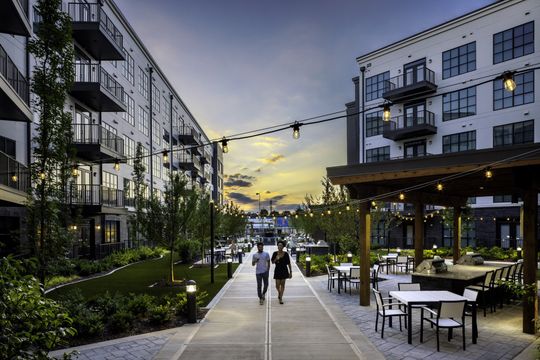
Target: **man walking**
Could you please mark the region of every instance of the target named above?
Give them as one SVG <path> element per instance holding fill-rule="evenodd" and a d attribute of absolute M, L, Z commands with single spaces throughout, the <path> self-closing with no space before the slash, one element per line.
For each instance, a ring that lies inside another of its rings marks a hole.
<path fill-rule="evenodd" d="M 263 250 L 264 244 L 260 241 L 257 245 L 257 252 L 253 255 L 252 260 L 252 265 L 256 267 L 257 291 L 259 299 L 260 305 L 263 305 L 268 286 L 268 282 L 270 265 L 270 257 L 268 253 Z M 261 291 L 262 284 L 264 281 L 264 287 Z"/>

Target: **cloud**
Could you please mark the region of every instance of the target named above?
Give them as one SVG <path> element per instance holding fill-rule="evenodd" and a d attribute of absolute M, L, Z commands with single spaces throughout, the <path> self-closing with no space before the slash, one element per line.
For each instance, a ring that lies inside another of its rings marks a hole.
<path fill-rule="evenodd" d="M 271 154 L 271 157 L 262 159 L 260 159 L 261 162 L 269 164 L 274 164 L 281 160 L 282 160 L 286 157 L 282 154 Z"/>
<path fill-rule="evenodd" d="M 281 194 L 283 195 L 277 195 L 272 197 L 271 200 L 275 203 L 277 203 L 282 200 L 288 195 L 284 194 Z"/>
<path fill-rule="evenodd" d="M 230 187 L 251 187 L 256 179 L 256 177 L 242 174 L 238 173 L 231 175 L 225 175 L 226 180 L 224 183 L 225 186 Z"/>
<path fill-rule="evenodd" d="M 257 201 L 257 199 L 253 199 L 250 197 L 244 194 L 237 192 L 229 192 L 227 195 L 228 198 L 233 201 L 237 203 L 244 204 L 250 204 L 256 201 Z"/>

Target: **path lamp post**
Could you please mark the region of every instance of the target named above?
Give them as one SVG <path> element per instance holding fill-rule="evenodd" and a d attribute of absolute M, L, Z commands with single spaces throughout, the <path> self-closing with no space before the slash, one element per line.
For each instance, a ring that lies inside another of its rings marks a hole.
<path fill-rule="evenodd" d="M 238 260 L 239 264 L 243 264 L 242 263 L 243 250 L 241 248 L 239 249 L 238 250 Z"/>
<path fill-rule="evenodd" d="M 262 229 L 262 224 L 261 207 L 261 194 L 262 193 L 258 192 L 256 194 L 258 197 L 258 215 L 261 225 L 260 223 L 261 227 L 259 230 L 260 232 Z M 262 239 L 262 236 L 261 237 Z"/>
<path fill-rule="evenodd" d="M 210 243 L 210 249 L 210 278 L 212 285 L 214 282 L 214 240 L 215 236 L 214 231 L 214 203 L 215 202 L 211 201 L 209 207 L 210 205 L 210 238 L 211 236 Z"/>
<path fill-rule="evenodd" d="M 518 246 L 516 250 L 517 250 L 517 253 L 518 259 L 522 259 L 522 248 Z"/>
<path fill-rule="evenodd" d="M 306 256 L 305 260 L 306 266 L 306 277 L 310 277 L 311 275 L 311 258 L 310 256 Z"/>
<path fill-rule="evenodd" d="M 197 289 L 196 282 L 193 280 L 188 280 L 186 284 L 187 302 L 187 317 L 188 323 L 196 323 L 196 293 Z"/>
<path fill-rule="evenodd" d="M 435 259 L 435 257 L 437 253 L 437 248 L 438 248 L 436 244 L 433 244 L 433 248 L 432 246 L 433 252 L 433 256 Z"/>
<path fill-rule="evenodd" d="M 349 263 L 352 263 L 352 258 L 353 256 L 351 252 L 349 251 L 347 254 L 347 259 Z"/>
<path fill-rule="evenodd" d="M 230 257 L 228 258 L 227 259 L 227 278 L 230 279 L 232 278 L 232 258 Z"/>

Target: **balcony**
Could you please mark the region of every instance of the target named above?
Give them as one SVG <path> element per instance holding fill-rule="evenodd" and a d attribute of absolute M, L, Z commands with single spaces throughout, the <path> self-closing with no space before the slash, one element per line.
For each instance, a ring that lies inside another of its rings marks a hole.
<path fill-rule="evenodd" d="M 437 134 L 437 128 L 435 125 L 435 114 L 429 111 L 419 111 L 415 117 L 410 117 L 400 116 L 392 118 L 389 122 L 384 122 L 383 137 L 395 141 L 417 137 L 422 136 Z"/>
<path fill-rule="evenodd" d="M 94 58 L 98 60 L 125 60 L 123 49 L 123 36 L 110 19 L 98 3 L 74 3 L 72 2 L 68 4 L 68 13 L 72 20 L 72 30 L 74 40 L 90 54 Z"/>
<path fill-rule="evenodd" d="M 192 172 L 198 170 L 200 167 L 200 163 L 196 156 L 191 155 L 186 153 L 179 155 L 179 168 L 185 171 L 190 171 Z"/>
<path fill-rule="evenodd" d="M 199 138 L 199 134 L 192 128 L 188 126 L 180 126 L 178 129 L 179 140 L 185 145 L 189 146 L 194 145 L 198 145 Z"/>
<path fill-rule="evenodd" d="M 79 158 L 91 161 L 100 161 L 104 163 L 111 163 L 116 161 L 125 162 L 124 149 L 124 140 L 120 137 L 98 124 L 72 124 L 73 136 L 73 144 L 77 151 L 77 155 Z"/>
<path fill-rule="evenodd" d="M 0 44 L 0 119 L 20 121 L 32 121 L 32 113 L 29 106 L 29 86 L 27 81 L 15 65 L 2 46 Z"/>
<path fill-rule="evenodd" d="M 124 208 L 124 197 L 123 190 L 114 189 L 99 185 L 79 184 L 72 184 L 68 194 L 68 203 L 71 205 L 83 207 L 83 216 L 100 213 L 123 214 L 128 211 Z"/>
<path fill-rule="evenodd" d="M 75 62 L 75 81 L 70 92 L 72 96 L 91 108 L 96 111 L 105 112 L 126 112 L 125 95 L 123 87 L 97 63 Z"/>
<path fill-rule="evenodd" d="M 393 102 L 403 102 L 413 98 L 425 96 L 437 91 L 437 86 L 435 83 L 435 73 L 431 70 L 425 67 L 421 67 L 414 72 L 402 74 L 385 81 L 384 90 L 382 95 L 384 99 Z"/>
<path fill-rule="evenodd" d="M 0 152 L 0 204 L 7 204 L 5 203 L 20 205 L 25 205 L 27 198 L 27 191 L 29 188 L 30 181 L 28 168 L 15 160 L 15 159 L 3 152 Z"/>
<path fill-rule="evenodd" d="M 28 37 L 32 35 L 32 31 L 28 17 L 28 0 L 2 0 L 0 3 L 0 33 L 6 33 L 14 35 L 19 35 Z"/>

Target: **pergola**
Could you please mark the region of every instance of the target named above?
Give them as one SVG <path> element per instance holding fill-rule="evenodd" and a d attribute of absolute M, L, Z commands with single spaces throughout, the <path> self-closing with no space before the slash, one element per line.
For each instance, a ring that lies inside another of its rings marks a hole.
<path fill-rule="evenodd" d="M 538 196 L 540 188 L 540 144 L 526 144 L 446 154 L 434 155 L 326 168 L 327 174 L 333 185 L 344 185 L 349 189 L 352 199 L 365 200 L 360 202 L 359 215 L 359 239 L 361 276 L 360 297 L 360 305 L 370 306 L 370 264 L 369 260 L 370 242 L 370 212 L 371 200 L 410 203 L 415 205 L 414 239 L 415 263 L 419 264 L 423 259 L 424 205 L 434 205 L 452 207 L 454 212 L 453 251 L 453 259 L 455 263 L 460 255 L 461 235 L 461 210 L 466 204 L 468 198 L 478 196 L 511 195 L 515 203 L 519 197 L 523 203 L 520 214 L 523 231 L 523 283 L 536 285 L 537 251 Z M 535 291 L 533 301 L 530 296 L 523 296 L 523 332 L 528 333 L 535 333 L 535 325 L 537 304 Z M 492 173 L 492 178 L 487 178 L 485 172 L 488 168 Z M 437 189 L 437 183 L 442 183 L 442 190 Z M 405 199 L 400 199 L 400 194 L 404 195 Z"/>

